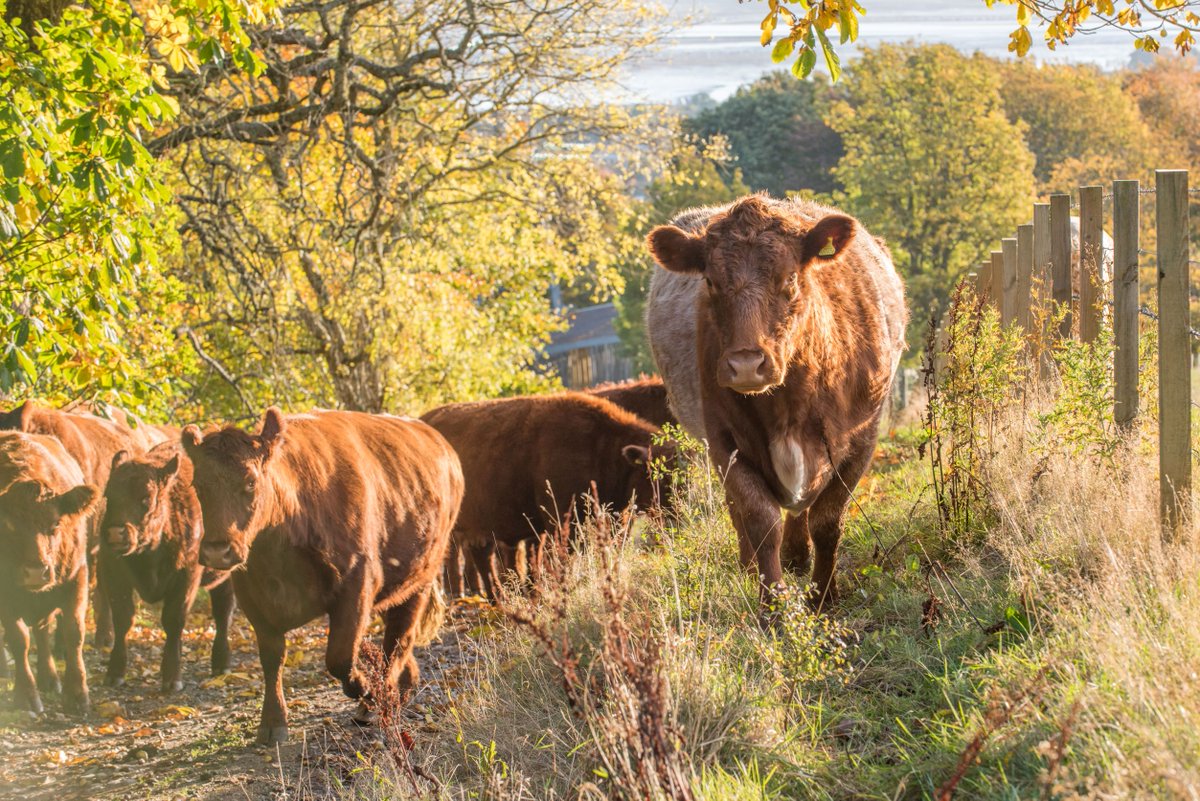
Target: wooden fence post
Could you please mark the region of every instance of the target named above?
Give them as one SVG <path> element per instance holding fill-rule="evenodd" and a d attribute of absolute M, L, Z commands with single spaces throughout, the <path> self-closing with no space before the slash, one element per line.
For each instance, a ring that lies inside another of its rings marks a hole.
<path fill-rule="evenodd" d="M 1079 321 L 1080 341 L 1087 343 L 1095 342 L 1099 335 L 1101 316 L 1101 304 L 1103 282 L 1101 273 L 1104 260 L 1103 235 L 1103 186 L 1088 186 L 1079 188 L 1079 215 L 1080 223 L 1079 246 Z"/>
<path fill-rule="evenodd" d="M 1033 248 L 1034 228 L 1031 224 L 1017 226 L 1016 278 L 1015 295 L 1015 319 L 1027 335 L 1032 332 L 1031 298 L 1034 263 Z"/>
<path fill-rule="evenodd" d="M 976 284 L 975 288 L 977 297 L 985 300 L 990 297 L 991 289 L 991 269 L 990 260 L 980 263 L 976 276 Z"/>
<path fill-rule="evenodd" d="M 1004 293 L 1004 273 L 1002 251 L 996 250 L 990 252 L 991 301 L 998 314 L 1002 314 Z"/>
<path fill-rule="evenodd" d="M 1115 348 L 1114 359 L 1114 421 L 1123 429 L 1128 430 L 1138 412 L 1139 330 L 1139 182 L 1135 180 L 1118 180 L 1113 182 L 1113 224 L 1114 258 L 1113 291 L 1114 297 L 1113 324 Z"/>
<path fill-rule="evenodd" d="M 1034 279 L 1037 284 L 1036 300 L 1041 314 L 1045 315 L 1047 310 L 1047 301 L 1051 298 L 1052 278 L 1050 267 L 1051 257 L 1050 204 L 1034 204 L 1033 224 L 1034 228 Z M 1043 339 L 1048 341 L 1050 333 L 1048 328 L 1042 332 Z"/>
<path fill-rule="evenodd" d="M 1003 238 L 1001 244 L 1003 279 L 1003 289 L 1001 309 L 1001 321 L 1004 326 L 1012 325 L 1016 318 L 1017 260 L 1017 240 L 1013 238 Z"/>
<path fill-rule="evenodd" d="M 1188 172 L 1184 170 L 1158 170 L 1156 174 L 1157 246 L 1159 325 L 1159 354 L 1160 486 L 1163 535 L 1168 541 L 1177 538 L 1190 514 L 1191 476 L 1191 373 L 1188 264 L 1189 258 Z"/>
<path fill-rule="evenodd" d="M 1057 307 L 1055 311 L 1064 315 L 1057 333 L 1061 339 L 1070 338 L 1072 333 L 1072 261 L 1070 207 L 1070 196 L 1066 194 L 1055 194 L 1050 196 L 1050 228 L 1052 276 L 1052 287 L 1051 296 Z"/>

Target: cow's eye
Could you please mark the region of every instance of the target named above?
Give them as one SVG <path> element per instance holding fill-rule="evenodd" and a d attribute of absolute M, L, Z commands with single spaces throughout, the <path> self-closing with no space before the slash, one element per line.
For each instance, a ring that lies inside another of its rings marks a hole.
<path fill-rule="evenodd" d="M 711 291 L 714 287 L 713 283 L 712 283 L 711 279 L 705 276 L 704 280 L 707 288 Z"/>

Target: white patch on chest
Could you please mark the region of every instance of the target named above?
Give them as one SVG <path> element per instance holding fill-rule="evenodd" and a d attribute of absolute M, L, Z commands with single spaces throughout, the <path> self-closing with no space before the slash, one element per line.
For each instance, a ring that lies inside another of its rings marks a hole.
<path fill-rule="evenodd" d="M 769 448 L 773 467 L 779 483 L 785 494 L 785 499 L 789 505 L 799 504 L 803 499 L 808 480 L 804 454 L 799 442 L 795 438 L 785 435 L 771 439 Z"/>

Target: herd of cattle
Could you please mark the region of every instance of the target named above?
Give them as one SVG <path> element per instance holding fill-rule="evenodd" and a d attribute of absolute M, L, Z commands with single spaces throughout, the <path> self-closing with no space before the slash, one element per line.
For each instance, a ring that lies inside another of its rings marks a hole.
<path fill-rule="evenodd" d="M 257 740 L 277 743 L 288 736 L 282 679 L 287 632 L 327 614 L 326 667 L 353 700 L 368 693 L 356 661 L 372 615 L 383 615 L 387 681 L 403 693 L 419 678 L 413 651 L 435 584 L 443 578 L 452 594 L 471 588 L 494 593 L 498 570 L 517 546 L 580 519 L 582 506 L 668 508 L 670 497 L 651 462 L 672 465 L 677 451 L 659 435 L 661 426 L 676 419 L 691 435 L 707 440 L 714 465 L 721 474 L 744 565 L 757 568 L 765 615 L 785 568 L 801 576 L 815 551 L 810 601 L 817 610 L 833 601 L 835 557 L 845 506 L 874 449 L 878 423 L 903 343 L 904 293 L 885 247 L 853 219 L 814 204 L 752 196 L 725 207 L 692 211 L 651 233 L 648 246 L 661 267 L 653 278 L 646 326 L 663 380 L 647 379 L 588 391 L 453 404 L 414 418 L 335 411 L 287 415 L 271 407 L 254 435 L 236 427 L 175 429 L 138 423 L 116 409 L 51 409 L 28 402 L 0 417 L 0 623 L 15 664 L 14 695 L 31 713 L 43 712 L 40 691 L 58 691 L 67 710 L 86 711 L 89 699 L 82 650 L 88 601 L 93 600 L 97 646 L 111 645 L 106 681 L 122 683 L 136 595 L 162 606 L 164 691 L 181 690 L 181 635 L 198 588 L 209 590 L 216 631 L 210 665 L 216 674 L 229 666 L 228 631 L 235 606 L 241 607 L 257 638 L 266 689 Z M 64 682 L 56 674 L 52 629 L 65 656 Z M 31 634 L 37 644 L 37 679 L 29 666 Z"/>

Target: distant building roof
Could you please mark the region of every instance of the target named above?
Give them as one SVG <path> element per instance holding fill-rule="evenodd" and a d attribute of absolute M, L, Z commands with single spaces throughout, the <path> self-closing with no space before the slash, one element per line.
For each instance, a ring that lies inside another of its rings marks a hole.
<path fill-rule="evenodd" d="M 546 348 L 547 356 L 553 356 L 574 350 L 611 344 L 616 344 L 619 340 L 615 332 L 614 323 L 617 316 L 617 310 L 611 302 L 572 310 L 567 313 L 568 326 L 566 330 L 552 334 L 550 343 Z"/>

